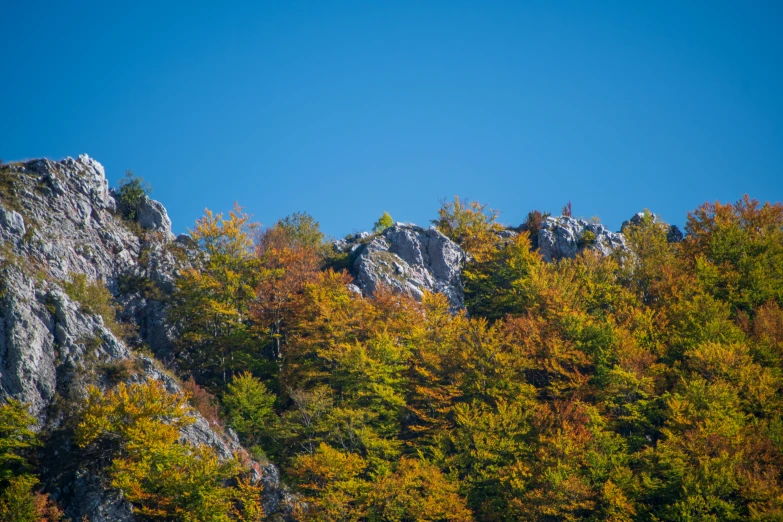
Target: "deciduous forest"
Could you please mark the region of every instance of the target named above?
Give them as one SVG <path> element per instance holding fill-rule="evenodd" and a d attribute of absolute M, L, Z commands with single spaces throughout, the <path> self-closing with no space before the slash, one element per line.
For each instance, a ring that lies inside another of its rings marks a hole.
<path fill-rule="evenodd" d="M 443 204 L 432 223 L 468 254 L 462 273 L 466 308 L 456 310 L 442 294 L 425 294 L 422 299 L 382 288 L 366 298 L 351 289 L 350 254 L 336 252 L 309 213 L 298 213 L 262 228 L 238 207 L 225 214 L 207 212 L 191 230 L 199 256 L 177 280 L 169 317 L 178 330 L 178 341 L 170 365 L 188 393 L 170 393 L 161 384 L 121 382 L 107 391 L 94 388 L 73 415 L 73 443 L 110 461 L 111 484 L 131 500 L 139 516 L 151 520 L 260 520 L 259 486 L 247 480 L 247 461 L 274 462 L 297 501 L 291 517 L 303 521 L 594 521 L 783 520 L 783 206 L 744 198 L 735 203 L 705 203 L 688 214 L 684 240 L 667 241 L 667 225 L 649 213 L 623 230 L 630 248 L 605 256 L 588 249 L 574 258 L 545 263 L 534 246 L 543 214 L 534 210 L 523 225 L 506 234 L 489 206 L 457 200 Z M 34 469 L 25 464 L 26 451 L 37 442 L 22 404 L 11 402 L 0 409 L 0 512 L 22 492 L 34 491 Z M 187 425 L 194 408 L 222 430 L 234 430 L 247 452 L 226 461 L 209 449 L 178 443 L 178 430 Z M 29 497 L 30 521 L 47 511 L 57 520 L 57 509 L 35 495 Z M 373 226 L 376 235 L 393 223 L 387 213 Z"/>

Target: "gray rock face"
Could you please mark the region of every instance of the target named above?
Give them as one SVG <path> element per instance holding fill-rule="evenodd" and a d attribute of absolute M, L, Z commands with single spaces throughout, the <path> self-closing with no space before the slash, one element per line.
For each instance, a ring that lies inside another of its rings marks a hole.
<path fill-rule="evenodd" d="M 108 488 L 103 469 L 109 462 L 95 462 L 82 458 L 63 425 L 62 399 L 79 401 L 88 382 L 105 388 L 111 384 L 100 369 L 129 358 L 140 371 L 129 380 L 160 379 L 170 391 L 179 391 L 178 383 L 154 359 L 136 354 L 107 328 L 101 317 L 87 312 L 64 292 L 62 282 L 70 280 L 73 274 L 83 274 L 90 280 L 103 281 L 123 308 L 121 315 L 138 326 L 139 339 L 164 357 L 177 333 L 166 321 L 167 297 L 173 292 L 178 271 L 189 264 L 188 249 L 194 245 L 185 241 L 175 242 L 168 217 L 161 204 L 148 199 L 138 223 L 147 231 L 138 238 L 116 214 L 117 205 L 110 192 L 102 165 L 84 155 L 55 162 L 43 159 L 3 166 L 3 175 L 12 177 L 13 194 L 0 194 L 0 400 L 10 397 L 25 401 L 50 434 L 42 451 L 42 479 L 46 488 L 74 521 L 86 518 L 94 522 L 135 521 L 131 507 L 118 492 Z M 217 433 L 201 416 L 181 434 L 184 441 L 213 446 L 224 459 L 240 448 L 235 436 Z M 290 502 L 276 469 L 258 467 L 258 480 L 270 482 L 262 501 L 283 510 Z"/>
<path fill-rule="evenodd" d="M 538 247 L 544 261 L 550 262 L 564 258 L 574 258 L 580 252 L 586 249 L 595 250 L 607 256 L 617 249 L 627 249 L 626 241 L 623 234 L 609 231 L 606 227 L 600 224 L 565 216 L 555 217 L 550 216 L 543 221 L 538 236 Z"/>
<path fill-rule="evenodd" d="M 373 238 L 366 236 L 357 238 L 361 242 L 343 245 L 342 248 L 350 248 L 357 256 L 352 268 L 355 279 L 355 284 L 364 295 L 371 295 L 381 284 L 401 292 L 407 293 L 419 299 L 425 291 L 442 293 L 447 296 L 454 307 L 460 309 L 463 305 L 463 292 L 460 277 L 461 269 L 466 257 L 465 253 L 453 242 L 434 228 L 425 229 L 409 224 L 398 223 Z"/>
<path fill-rule="evenodd" d="M 137 220 L 139 224 L 143 229 L 163 232 L 169 236 L 171 233 L 171 222 L 168 216 L 165 208 L 160 202 L 152 200 L 145 195 L 137 211 L 138 215 Z"/>
<path fill-rule="evenodd" d="M 9 235 L 23 237 L 26 231 L 24 220 L 18 212 L 11 210 L 7 210 L 1 207 L 0 208 L 0 224 L 7 230 Z"/>
<path fill-rule="evenodd" d="M 80 156 L 78 161 L 70 158 L 57 162 L 42 159 L 8 166 L 8 175 L 13 176 L 17 203 L 15 211 L 21 215 L 26 231 L 25 237 L 20 236 L 18 227 L 3 220 L 0 230 L 0 240 L 13 244 L 18 253 L 38 265 L 55 279 L 67 279 L 71 273 L 84 273 L 91 279 L 101 279 L 110 283 L 119 275 L 135 265 L 140 251 L 140 239 L 113 217 L 116 204 L 108 189 L 108 183 L 99 163 L 85 156 Z M 8 216 L 11 211 L 3 202 L 0 207 L 5 207 L 1 214 Z"/>
<path fill-rule="evenodd" d="M 13 397 L 30 404 L 31 412 L 44 420 L 45 410 L 58 390 L 58 375 L 62 377 L 83 366 L 88 355 L 104 363 L 111 363 L 131 356 L 127 347 L 106 328 L 101 317 L 83 313 L 78 304 L 73 302 L 58 286 L 46 283 L 38 283 L 28 276 L 19 268 L 11 266 L 3 270 L 5 292 L 0 302 L 0 397 Z"/>
<path fill-rule="evenodd" d="M 629 220 L 624 221 L 621 225 L 621 231 L 623 231 L 629 226 L 634 225 L 638 225 L 642 223 L 645 217 L 645 212 L 638 212 L 632 216 Z M 651 214 L 652 222 L 656 223 L 658 219 L 658 216 L 654 214 Z"/>

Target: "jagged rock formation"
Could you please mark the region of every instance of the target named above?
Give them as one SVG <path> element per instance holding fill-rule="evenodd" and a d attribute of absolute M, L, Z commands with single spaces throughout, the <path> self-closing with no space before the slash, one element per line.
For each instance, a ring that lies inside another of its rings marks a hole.
<path fill-rule="evenodd" d="M 357 288 L 363 295 L 371 295 L 381 284 L 420 299 L 425 291 L 442 293 L 447 296 L 454 308 L 462 308 L 464 299 L 460 274 L 466 255 L 459 246 L 433 227 L 426 229 L 410 224 L 398 223 L 375 236 L 363 233 L 337 243 L 337 248 L 344 252 L 349 251 L 356 257 L 350 268 Z"/>
<path fill-rule="evenodd" d="M 538 235 L 538 247 L 544 261 L 549 262 L 564 258 L 574 258 L 580 252 L 586 249 L 595 250 L 606 256 L 619 249 L 627 249 L 626 241 L 623 234 L 609 231 L 604 225 L 566 216 L 553 217 L 549 216 L 542 223 Z"/>
<path fill-rule="evenodd" d="M 174 239 L 164 206 L 144 197 L 133 224 L 125 221 L 108 185 L 102 165 L 85 155 L 56 162 L 43 159 L 2 166 L 0 173 L 0 400 L 11 396 L 27 403 L 49 435 L 42 451 L 42 479 L 48 491 L 61 503 L 70 519 L 81 521 L 85 516 L 92 522 L 134 521 L 131 507 L 117 491 L 107 490 L 101 469 L 109 463 L 89 461 L 72 445 L 62 409 L 81 398 L 88 383 L 109 387 L 116 369 L 125 364 L 134 370 L 122 380 L 158 379 L 171 391 L 179 390 L 177 382 L 156 359 L 137 354 L 127 342 L 114 333 L 99 315 L 92 314 L 63 291 L 63 282 L 83 273 L 90 281 L 102 281 L 122 306 L 122 316 L 139 328 L 134 342 L 147 344 L 160 359 L 169 356 L 176 333 L 166 320 L 167 300 L 173 291 L 177 272 L 190 263 L 189 250 L 193 245 L 185 238 Z M 219 434 L 200 416 L 195 423 L 182 431 L 183 440 L 212 446 L 225 458 L 240 447 L 232 433 Z M 274 466 L 255 466 L 258 477 L 266 486 L 263 501 L 267 514 L 286 507 L 289 500 Z"/>

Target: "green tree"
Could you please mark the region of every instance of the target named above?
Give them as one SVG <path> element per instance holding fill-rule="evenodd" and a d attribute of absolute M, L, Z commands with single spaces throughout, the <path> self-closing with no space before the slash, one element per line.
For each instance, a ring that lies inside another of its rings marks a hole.
<path fill-rule="evenodd" d="M 490 252 L 480 261 L 475 259 L 466 265 L 464 272 L 466 306 L 471 314 L 497 320 L 510 313 L 520 314 L 535 303 L 534 279 L 543 271 L 541 257 L 538 253 L 531 250 L 528 235 L 523 233 L 516 236 L 504 246 Z"/>
<path fill-rule="evenodd" d="M 17 400 L 11 399 L 0 407 L 0 481 L 7 481 L 16 476 L 30 471 L 30 465 L 28 459 L 30 450 L 39 444 L 37 436 L 30 428 L 36 423 L 35 419 L 29 412 L 26 406 Z"/>
<path fill-rule="evenodd" d="M 373 231 L 376 233 L 381 233 L 386 229 L 394 225 L 394 222 L 391 216 L 388 212 L 384 212 L 377 221 L 373 224 Z"/>
<path fill-rule="evenodd" d="M 276 417 L 275 418 L 273 407 L 276 397 L 268 391 L 263 383 L 247 371 L 235 376 L 229 384 L 222 400 L 229 425 L 236 431 L 245 445 L 252 448 L 258 454 L 263 440 L 273 434 Z"/>
<path fill-rule="evenodd" d="M 120 211 L 125 218 L 135 222 L 138 216 L 138 210 L 145 197 L 151 193 L 151 186 L 142 178 L 134 174 L 132 170 L 127 170 L 123 178 L 119 181 L 119 185 L 116 194 L 116 198 Z"/>
<path fill-rule="evenodd" d="M 320 224 L 311 215 L 306 212 L 296 212 L 279 220 L 273 227 L 282 231 L 286 236 L 289 242 L 305 248 L 311 248 L 317 250 L 322 248 L 325 237 L 320 228 Z"/>

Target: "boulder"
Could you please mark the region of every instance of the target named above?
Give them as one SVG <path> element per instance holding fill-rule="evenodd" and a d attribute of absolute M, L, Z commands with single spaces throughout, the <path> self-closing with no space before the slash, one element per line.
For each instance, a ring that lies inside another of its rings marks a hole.
<path fill-rule="evenodd" d="M 681 242 L 684 238 L 684 235 L 676 225 L 669 225 L 669 228 L 667 232 L 667 241 L 671 243 Z"/>
<path fill-rule="evenodd" d="M 10 235 L 21 237 L 25 235 L 26 229 L 23 217 L 17 212 L 13 210 L 8 210 L 0 206 L 0 226 L 4 227 Z"/>

